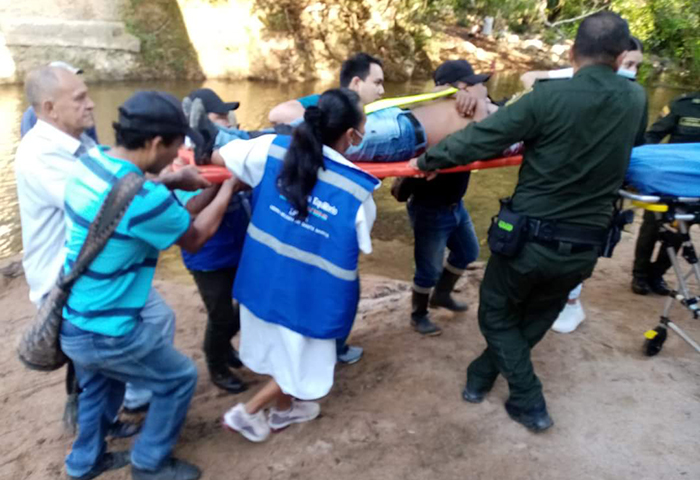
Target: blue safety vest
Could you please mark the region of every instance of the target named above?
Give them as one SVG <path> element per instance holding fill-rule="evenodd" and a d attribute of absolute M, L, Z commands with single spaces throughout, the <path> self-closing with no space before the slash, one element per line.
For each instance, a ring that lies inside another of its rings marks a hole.
<path fill-rule="evenodd" d="M 250 208 L 248 203 L 250 197 L 248 193 L 240 193 L 232 197 L 219 228 L 212 238 L 204 244 L 197 253 L 189 253 L 182 249 L 182 258 L 187 269 L 194 271 L 212 271 L 237 267 L 241 255 L 250 213 L 246 210 Z"/>
<path fill-rule="evenodd" d="M 253 191 L 253 211 L 234 287 L 234 297 L 259 319 L 281 325 L 305 336 L 323 339 L 341 338 L 349 333 L 356 313 L 359 297 L 358 255 L 359 251 L 355 222 L 357 213 L 363 202 L 370 197 L 379 181 L 367 173 L 325 158 L 325 169 L 320 169 L 317 182 L 308 199 L 309 216 L 303 221 L 297 220 L 294 208 L 278 190 L 277 181 L 291 137 L 277 136 L 270 148 L 262 181 Z"/>

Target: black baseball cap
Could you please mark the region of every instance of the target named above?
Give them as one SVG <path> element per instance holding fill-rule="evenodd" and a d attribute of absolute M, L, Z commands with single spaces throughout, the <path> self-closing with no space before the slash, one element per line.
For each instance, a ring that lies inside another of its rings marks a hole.
<path fill-rule="evenodd" d="M 472 85 L 486 82 L 490 78 L 491 74 L 476 74 L 473 68 L 469 62 L 465 60 L 450 60 L 441 64 L 435 71 L 433 75 L 434 81 L 436 85 L 440 85 L 453 84 L 460 81 Z"/>
<path fill-rule="evenodd" d="M 206 112 L 207 113 L 214 113 L 222 115 L 227 115 L 229 111 L 236 110 L 240 104 L 239 102 L 224 102 L 213 90 L 206 88 L 193 91 L 188 96 L 193 100 L 197 98 L 201 99 Z"/>
<path fill-rule="evenodd" d="M 203 144 L 203 139 L 200 133 L 190 128 L 188 121 L 177 98 L 168 93 L 156 91 L 141 91 L 134 94 L 119 107 L 119 117 L 118 121 L 120 128 L 147 132 L 159 135 L 176 134 L 186 135 L 197 145 Z"/>

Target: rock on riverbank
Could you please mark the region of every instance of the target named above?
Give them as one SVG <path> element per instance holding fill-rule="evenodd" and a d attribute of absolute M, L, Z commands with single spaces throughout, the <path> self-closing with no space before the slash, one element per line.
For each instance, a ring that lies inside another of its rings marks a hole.
<path fill-rule="evenodd" d="M 82 0 L 15 2 L 0 0 L 0 83 L 20 83 L 28 70 L 57 59 L 71 62 L 83 68 L 88 80 L 109 81 L 154 79 L 198 79 L 203 78 L 271 80 L 281 82 L 316 80 L 335 80 L 340 63 L 354 52 L 367 51 L 384 59 L 386 78 L 391 81 L 402 81 L 414 78 L 429 78 L 435 66 L 446 59 L 467 58 L 482 70 L 494 68 L 522 69 L 544 64 L 556 64 L 565 57 L 566 45 L 550 46 L 537 39 L 524 39 L 508 34 L 497 40 L 480 38 L 467 34 L 467 29 L 425 23 L 401 2 L 360 0 L 356 1 L 238 0 L 219 2 L 204 0 L 117 0 L 109 2 Z"/>

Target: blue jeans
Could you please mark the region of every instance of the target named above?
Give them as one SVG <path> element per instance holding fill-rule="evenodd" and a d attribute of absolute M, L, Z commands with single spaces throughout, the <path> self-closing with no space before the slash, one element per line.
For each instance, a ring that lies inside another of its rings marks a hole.
<path fill-rule="evenodd" d="M 250 139 L 250 135 L 245 131 L 233 128 L 228 128 L 217 125 L 216 126 L 219 131 L 215 140 L 214 148 L 218 149 L 230 142 L 237 139 L 241 139 L 246 140 Z"/>
<path fill-rule="evenodd" d="M 131 461 L 136 467 L 149 470 L 157 470 L 170 455 L 184 422 L 197 380 L 197 371 L 193 361 L 179 352 L 164 338 L 159 326 L 141 321 L 130 333 L 120 337 L 112 337 L 84 331 L 65 320 L 62 327 L 60 340 L 62 350 L 73 361 L 81 390 L 78 411 L 78 435 L 66 460 L 66 472 L 72 476 L 83 476 L 97 463 L 106 449 L 105 436 L 109 425 L 116 415 L 124 393 L 124 383 L 129 382 L 138 388 L 144 388 L 153 392 L 150 408 L 140 435 L 134 444 L 131 454 Z"/>
<path fill-rule="evenodd" d="M 343 155 L 349 160 L 355 162 L 391 162 L 406 161 L 418 155 L 427 145 L 427 138 L 422 128 L 420 132 L 416 132 L 416 128 L 407 115 L 411 112 L 394 107 L 370 113 L 367 117 L 363 142 L 358 146 L 351 146 Z M 416 138 L 417 133 L 422 134 L 423 140 L 419 145 Z"/>
<path fill-rule="evenodd" d="M 145 305 L 140 314 L 142 321 L 154 325 L 160 330 L 163 337 L 168 343 L 172 345 L 174 341 L 175 331 L 175 315 L 171 308 L 167 305 L 155 289 L 152 287 Z M 152 396 L 152 392 L 145 388 L 139 388 L 131 383 L 127 383 L 124 398 L 124 405 L 126 408 L 135 409 L 149 403 Z"/>
<path fill-rule="evenodd" d="M 414 253 L 416 267 L 413 288 L 417 293 L 429 293 L 436 284 L 442 272 L 445 250 L 446 246 L 450 251 L 445 268 L 457 274 L 463 273 L 469 263 L 477 259 L 479 254 L 479 243 L 470 217 L 462 202 L 446 207 L 430 207 L 417 205 L 410 201 L 407 208 L 415 238 Z"/>

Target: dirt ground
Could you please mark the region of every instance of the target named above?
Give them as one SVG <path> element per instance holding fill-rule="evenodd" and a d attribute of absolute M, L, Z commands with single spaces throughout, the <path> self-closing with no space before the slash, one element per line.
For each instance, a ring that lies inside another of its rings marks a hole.
<path fill-rule="evenodd" d="M 205 314 L 194 287 L 185 274 L 159 268 L 157 286 L 178 316 L 176 345 L 196 360 L 200 371 L 199 384 L 175 454 L 203 467 L 205 479 L 402 479 L 541 480 L 700 479 L 700 356 L 673 333 L 658 356 L 650 359 L 642 355 L 643 332 L 655 325 L 663 300 L 656 296 L 640 297 L 631 294 L 629 285 L 634 236 L 626 233 L 614 260 L 601 260 L 593 278 L 586 283 L 582 299 L 589 318 L 571 335 L 549 334 L 534 352 L 534 363 L 542 381 L 555 426 L 544 434 L 534 435 L 508 418 L 503 407 L 508 388 L 501 378 L 482 405 L 467 404 L 460 398 L 467 364 L 485 347 L 476 322 L 480 269 L 473 270 L 461 285 L 460 297 L 470 300 L 473 307 L 465 314 L 454 315 L 441 311 L 435 316 L 445 333 L 437 338 L 421 338 L 408 327 L 409 284 L 372 275 L 363 276 L 363 295 L 352 343 L 365 347 L 365 357 L 356 365 L 338 367 L 335 387 L 322 402 L 322 417 L 314 422 L 290 427 L 258 445 L 220 428 L 220 417 L 227 408 L 249 397 L 250 391 L 237 397 L 221 392 L 209 383 L 200 347 L 204 332 Z M 63 372 L 44 374 L 26 370 L 15 357 L 15 338 L 33 314 L 23 276 L 11 280 L 0 276 L 1 333 L 9 346 L 0 353 L 1 378 L 0 403 L 0 479 L 17 480 L 65 478 L 63 459 L 72 441 L 62 430 Z M 693 337 L 700 340 L 700 322 L 675 307 L 675 316 Z M 102 475 L 105 480 L 121 480 L 131 478 L 127 469 Z M 244 369 L 242 376 L 256 387 L 262 380 Z M 128 448 L 129 440 L 111 441 L 112 449 Z"/>

